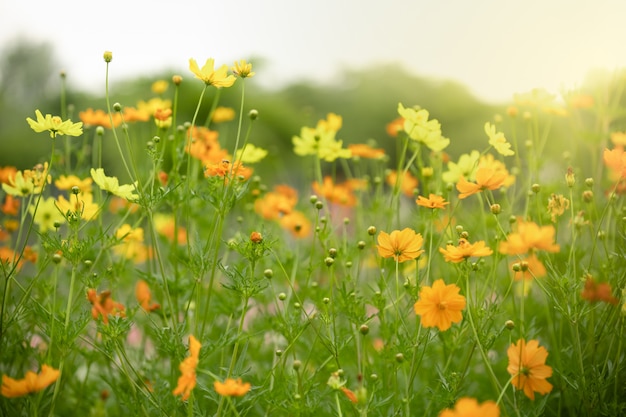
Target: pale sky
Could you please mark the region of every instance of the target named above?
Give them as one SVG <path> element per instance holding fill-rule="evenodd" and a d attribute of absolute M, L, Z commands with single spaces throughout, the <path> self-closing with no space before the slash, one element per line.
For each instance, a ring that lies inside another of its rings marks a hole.
<path fill-rule="evenodd" d="M 477 97 L 492 101 L 507 101 L 516 93 L 540 87 L 556 93 L 562 88 L 573 88 L 580 84 L 589 70 L 598 68 L 610 70 L 626 67 L 623 45 L 626 40 L 626 1 L 610 0 L 583 1 L 563 0 L 320 0 L 310 1 L 288 0 L 194 0 L 110 0 L 102 2 L 79 0 L 0 0 L 0 47 L 20 35 L 35 40 L 47 40 L 54 46 L 57 57 L 70 82 L 77 86 L 101 91 L 104 81 L 103 51 L 113 51 L 110 75 L 112 81 L 137 75 L 152 75 L 160 69 L 170 69 L 189 79 L 188 60 L 193 57 L 202 65 L 207 57 L 215 58 L 216 64 L 232 65 L 234 60 L 262 57 L 266 60 L 264 71 L 258 71 L 254 81 L 264 85 L 280 85 L 300 79 L 329 81 L 344 69 L 357 69 L 377 63 L 396 63 L 415 75 L 455 80 L 465 84 Z"/>

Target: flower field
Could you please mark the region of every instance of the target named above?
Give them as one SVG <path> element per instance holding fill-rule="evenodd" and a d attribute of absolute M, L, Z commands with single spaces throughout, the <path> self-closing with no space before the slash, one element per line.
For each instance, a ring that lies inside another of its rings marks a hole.
<path fill-rule="evenodd" d="M 290 146 L 279 157 L 293 162 L 297 172 L 273 172 L 278 182 L 265 182 L 268 151 L 256 142 L 255 125 L 265 111 L 247 107 L 245 86 L 263 75 L 244 60 L 217 67 L 211 58 L 201 65 L 191 58 L 188 73 L 153 82 L 153 95 L 136 103 L 117 103 L 108 89 L 114 54 L 104 52 L 105 108 L 71 108 L 62 96 L 60 110 L 39 108 L 24 116 L 24 132 L 35 131 L 52 149 L 35 167 L 0 166 L 0 373 L 2 377 L 0 416 L 36 416 L 615 416 L 626 415 L 626 136 L 620 91 L 570 91 L 557 98 L 539 89 L 518 96 L 492 120 L 476 120 L 483 129 L 482 146 L 464 154 L 452 151 L 458 138 L 446 138 L 446 127 L 417 103 L 397 103 L 397 119 L 388 121 L 387 136 L 376 141 L 393 144 L 390 153 L 375 141 L 341 137 L 343 118 L 329 109 L 326 117 L 293 133 Z M 239 91 L 239 108 L 220 106 L 220 93 L 226 89 Z M 188 120 L 179 114 L 178 102 L 196 99 L 195 113 Z M 198 97 L 180 97 L 183 82 L 201 85 Z M 551 129 L 556 122 L 567 125 L 567 137 Z"/>

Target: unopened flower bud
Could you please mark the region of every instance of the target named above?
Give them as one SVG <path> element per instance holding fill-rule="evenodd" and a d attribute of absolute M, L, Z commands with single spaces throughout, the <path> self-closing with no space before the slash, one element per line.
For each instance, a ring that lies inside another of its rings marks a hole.
<path fill-rule="evenodd" d="M 505 323 L 505 328 L 509 330 L 513 330 L 515 326 L 514 322 L 511 320 L 507 320 Z"/>
<path fill-rule="evenodd" d="M 80 188 L 77 186 L 72 186 L 71 190 L 72 194 L 77 195 L 80 193 Z"/>
<path fill-rule="evenodd" d="M 301 361 L 296 359 L 295 361 L 294 359 L 292 366 L 294 370 L 299 370 L 302 364 Z"/>
<path fill-rule="evenodd" d="M 318 196 L 316 195 L 311 195 L 309 200 L 311 204 L 315 204 L 318 200 Z"/>
<path fill-rule="evenodd" d="M 490 206 L 490 210 L 492 214 L 497 215 L 501 213 L 501 208 L 500 204 L 495 203 Z"/>
<path fill-rule="evenodd" d="M 279 300 L 284 301 L 287 297 L 285 293 L 283 292 L 279 293 L 278 296 Z"/>
<path fill-rule="evenodd" d="M 365 248 L 366 244 L 364 241 L 360 241 L 357 243 L 357 247 L 362 250 L 363 249 Z"/>
<path fill-rule="evenodd" d="M 172 78 L 172 82 L 177 86 L 179 86 L 182 82 L 183 79 L 182 76 L 178 75 L 174 75 Z"/>
<path fill-rule="evenodd" d="M 335 258 L 337 255 L 337 249 L 335 248 L 330 248 L 328 252 L 330 257 L 333 258 Z"/>
<path fill-rule="evenodd" d="M 399 353 L 395 355 L 395 358 L 396 362 L 400 363 L 404 362 L 404 355 L 401 353 Z"/>
<path fill-rule="evenodd" d="M 264 276 L 269 279 L 273 277 L 273 270 L 268 268 L 264 270 Z"/>
<path fill-rule="evenodd" d="M 334 264 L 334 259 L 331 257 L 326 257 L 324 263 L 325 261 L 326 266 L 330 267 L 331 266 Z"/>
<path fill-rule="evenodd" d="M 574 186 L 575 182 L 575 176 L 572 168 L 570 167 L 569 167 L 565 177 L 566 178 L 566 182 L 568 186 L 570 188 Z"/>
<path fill-rule="evenodd" d="M 97 126 L 95 131 L 96 135 L 101 136 L 103 136 L 105 131 L 103 126 Z"/>
<path fill-rule="evenodd" d="M 263 240 L 262 234 L 256 231 L 253 231 L 250 236 L 250 240 L 254 243 L 257 244 L 261 243 Z"/>
<path fill-rule="evenodd" d="M 324 206 L 323 202 L 319 201 L 318 200 L 315 204 L 315 208 L 318 210 L 321 210 Z"/>
<path fill-rule="evenodd" d="M 367 233 L 371 236 L 375 235 L 377 231 L 377 230 L 375 226 L 371 226 L 367 229 Z"/>
<path fill-rule="evenodd" d="M 117 102 L 113 104 L 113 107 L 114 111 L 118 112 L 121 111 L 122 107 L 122 105 L 118 102 Z"/>
<path fill-rule="evenodd" d="M 281 357 L 283 353 L 283 351 L 279 349 L 278 348 L 275 352 L 275 353 L 277 357 Z"/>
<path fill-rule="evenodd" d="M 253 109 L 249 111 L 248 116 L 251 120 L 255 120 L 257 119 L 259 114 L 258 111 L 259 110 Z"/>
<path fill-rule="evenodd" d="M 540 192 L 541 188 L 541 186 L 539 184 L 535 183 L 531 185 L 531 191 L 536 194 Z"/>
<path fill-rule="evenodd" d="M 593 191 L 589 190 L 585 190 L 582 195 L 583 199 L 585 202 L 589 203 L 593 201 Z"/>
<path fill-rule="evenodd" d="M 360 326 L 359 331 L 362 335 L 367 335 L 369 332 L 369 327 L 366 325 L 364 324 Z"/>
<path fill-rule="evenodd" d="M 53 263 L 58 264 L 62 261 L 62 255 L 58 253 L 54 253 L 52 256 L 52 259 Z"/>
<path fill-rule="evenodd" d="M 112 52 L 110 51 L 105 51 L 103 55 L 104 60 L 107 64 L 108 63 L 112 61 Z"/>

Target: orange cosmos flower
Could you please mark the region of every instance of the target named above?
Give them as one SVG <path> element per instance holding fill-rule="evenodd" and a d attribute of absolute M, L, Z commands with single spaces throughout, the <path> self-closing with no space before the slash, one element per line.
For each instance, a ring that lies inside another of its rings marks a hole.
<path fill-rule="evenodd" d="M 610 284 L 605 282 L 596 282 L 594 278 L 587 273 L 584 288 L 581 294 L 582 298 L 590 302 L 596 302 L 600 301 L 615 305 L 618 303 L 618 299 L 612 295 L 612 289 Z"/>
<path fill-rule="evenodd" d="M 353 190 L 344 184 L 334 184 L 330 176 L 326 176 L 323 181 L 323 184 L 319 184 L 317 181 L 313 183 L 313 188 L 316 193 L 325 197 L 330 202 L 349 207 L 356 206 L 356 198 L 352 191 Z"/>
<path fill-rule="evenodd" d="M 263 197 L 256 200 L 254 205 L 255 211 L 265 219 L 272 220 L 278 219 L 282 216 L 289 213 L 293 210 L 297 203 L 298 194 L 296 190 L 286 185 L 276 185 L 273 191 L 266 193 Z"/>
<path fill-rule="evenodd" d="M 539 347 L 539 342 L 536 340 L 532 340 L 527 343 L 523 339 L 519 339 L 516 344 L 511 344 L 507 352 L 509 360 L 507 370 L 513 377 L 511 381 L 512 385 L 518 389 L 523 390 L 526 396 L 532 400 L 535 398 L 534 393 L 546 394 L 552 391 L 553 386 L 545 379 L 552 376 L 552 367 L 545 365 L 548 354 L 547 350 L 543 347 Z"/>
<path fill-rule="evenodd" d="M 226 396 L 235 396 L 239 397 L 243 396 L 250 391 L 251 385 L 249 382 L 243 383 L 240 378 L 236 380 L 231 378 L 227 378 L 224 383 L 217 381 L 214 382 L 214 386 L 215 390 L 219 395 Z"/>
<path fill-rule="evenodd" d="M 55 186 L 60 190 L 71 190 L 74 186 L 78 187 L 81 193 L 91 193 L 92 189 L 93 179 L 90 177 L 82 179 L 74 175 L 62 175 L 54 181 Z"/>
<path fill-rule="evenodd" d="M 364 144 L 351 144 L 347 146 L 350 151 L 353 157 L 356 156 L 363 158 L 370 159 L 378 159 L 382 158 L 385 154 L 385 150 L 378 148 L 372 148 L 371 146 Z"/>
<path fill-rule="evenodd" d="M 465 297 L 459 294 L 460 289 L 457 285 L 453 284 L 446 285 L 442 279 L 439 279 L 434 282 L 432 287 L 425 286 L 420 289 L 418 301 L 414 305 L 414 312 L 421 317 L 421 325 L 426 328 L 431 327 L 438 327 L 440 331 L 444 331 L 450 328 L 452 323 L 459 323 L 462 319 L 462 311 L 466 305 L 466 301 Z"/>
<path fill-rule="evenodd" d="M 439 248 L 440 253 L 442 253 L 446 262 L 459 263 L 470 257 L 483 257 L 491 255 L 494 252 L 488 247 L 487 247 L 484 241 L 478 241 L 472 244 L 471 244 L 466 239 L 460 238 L 457 246 L 451 245 L 446 245 L 446 249 Z"/>
<path fill-rule="evenodd" d="M 418 179 L 413 176 L 410 172 L 406 171 L 402 177 L 399 181 L 399 186 L 403 193 L 404 194 L 409 197 L 412 197 L 414 191 L 419 185 Z M 389 186 L 395 187 L 396 183 L 398 180 L 397 172 L 395 170 L 391 170 L 387 176 L 386 181 Z"/>
<path fill-rule="evenodd" d="M 384 258 L 389 258 L 393 257 L 397 262 L 404 262 L 408 260 L 412 260 L 417 258 L 425 251 L 421 249 L 423 242 L 422 235 L 409 228 L 406 228 L 401 231 L 397 230 L 392 231 L 391 234 L 381 231 L 378 237 L 378 244 L 377 246 L 379 255 Z"/>
<path fill-rule="evenodd" d="M 37 374 L 31 371 L 27 371 L 24 378 L 18 380 L 11 378 L 6 375 L 2 376 L 1 394 L 5 397 L 12 398 L 24 396 L 33 393 L 41 391 L 56 381 L 60 375 L 60 371 L 44 364 L 41 369 L 41 373 Z"/>
<path fill-rule="evenodd" d="M 178 380 L 177 386 L 173 391 L 173 396 L 182 395 L 181 400 L 187 400 L 196 385 L 196 370 L 199 360 L 199 353 L 201 348 L 201 344 L 193 335 L 189 335 L 189 356 L 180 363 L 179 368 L 181 375 Z"/>
<path fill-rule="evenodd" d="M 386 131 L 389 136 L 393 137 L 397 137 L 398 133 L 404 129 L 404 118 L 402 117 L 398 117 L 386 125 Z"/>
<path fill-rule="evenodd" d="M 123 112 L 123 120 L 126 122 L 138 122 L 136 121 L 145 122 L 150 119 L 151 113 L 144 107 L 143 109 L 139 109 L 132 107 L 124 107 Z"/>
<path fill-rule="evenodd" d="M 514 280 L 518 281 L 522 279 L 531 280 L 534 278 L 540 278 L 546 276 L 547 272 L 546 268 L 543 264 L 537 257 L 535 253 L 530 253 L 526 258 L 521 261 L 515 261 L 511 263 L 511 267 L 516 264 L 520 265 L 519 271 L 515 271 L 514 276 Z"/>
<path fill-rule="evenodd" d="M 210 163 L 206 165 L 204 175 L 205 173 L 205 177 L 215 176 L 224 177 L 224 180 L 227 181 L 232 177 L 242 177 L 245 181 L 250 177 L 252 173 L 252 169 L 243 166 L 240 161 L 236 161 L 233 166 L 228 159 L 223 159 L 222 161 L 215 163 Z M 231 175 L 231 169 L 232 171 L 232 176 Z"/>
<path fill-rule="evenodd" d="M 533 222 L 528 222 L 520 221 L 517 225 L 517 232 L 511 233 L 507 236 L 507 240 L 500 243 L 499 250 L 501 254 L 516 255 L 524 254 L 534 250 L 542 250 L 553 253 L 560 251 L 560 246 L 554 242 L 555 234 L 555 229 L 553 225 L 539 226 Z"/>
<path fill-rule="evenodd" d="M 421 206 L 433 209 L 444 209 L 450 202 L 445 202 L 445 198 L 441 196 L 430 193 L 428 199 L 422 196 L 418 196 L 416 203 Z"/>
<path fill-rule="evenodd" d="M 4 205 L 3 203 L 1 210 L 5 215 L 16 216 L 18 215 L 20 204 L 20 200 L 9 194 L 8 193 L 5 197 Z"/>
<path fill-rule="evenodd" d="M 446 409 L 440 412 L 439 417 L 500 417 L 500 411 L 498 405 L 492 401 L 486 401 L 480 405 L 476 399 L 464 397 L 457 400 L 453 409 Z"/>
<path fill-rule="evenodd" d="M 11 183 L 10 178 L 14 178 L 17 172 L 17 168 L 12 166 L 8 166 L 4 167 L 0 167 L 0 184 L 7 184 Z"/>
<path fill-rule="evenodd" d="M 469 196 L 480 192 L 485 189 L 492 190 L 500 188 L 504 183 L 508 175 L 505 171 L 497 171 L 490 168 L 483 167 L 476 170 L 476 183 L 469 182 L 463 177 L 460 178 L 456 185 L 457 189 L 460 193 L 458 198 L 463 199 Z"/>
<path fill-rule="evenodd" d="M 125 317 L 125 308 L 122 304 L 115 301 L 111 298 L 111 293 L 108 289 L 98 294 L 97 294 L 95 289 L 88 289 L 87 294 L 87 298 L 92 305 L 91 313 L 94 320 L 97 320 L 99 316 L 102 316 L 102 320 L 105 325 L 109 322 L 108 316 L 112 315 L 121 317 Z"/>
<path fill-rule="evenodd" d="M 290 232 L 294 237 L 299 238 L 304 238 L 309 236 L 312 228 L 310 220 L 300 211 L 291 211 L 291 212 L 281 217 L 279 221 L 281 226 L 282 227 Z"/>
<path fill-rule="evenodd" d="M 136 298 L 142 309 L 148 312 L 154 311 L 160 308 L 160 305 L 155 303 L 151 304 L 151 292 L 147 282 L 143 280 L 139 280 L 136 285 L 135 290 L 135 294 Z"/>
<path fill-rule="evenodd" d="M 99 109 L 94 111 L 92 108 L 88 108 L 87 110 L 79 112 L 79 117 L 80 119 L 86 127 L 95 126 L 101 126 L 105 128 L 118 127 L 122 122 L 122 118 L 120 114 L 116 112 L 112 114 L 113 126 L 110 119 L 109 114 Z"/>
<path fill-rule="evenodd" d="M 622 147 L 617 147 L 611 150 L 605 148 L 603 155 L 603 160 L 606 166 L 610 169 L 611 173 L 610 179 L 615 181 L 626 177 L 626 153 Z"/>

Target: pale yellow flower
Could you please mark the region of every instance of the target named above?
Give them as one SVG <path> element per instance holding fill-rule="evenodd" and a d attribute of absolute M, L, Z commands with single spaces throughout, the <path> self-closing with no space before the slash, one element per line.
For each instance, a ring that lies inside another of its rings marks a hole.
<path fill-rule="evenodd" d="M 36 121 L 30 118 L 26 119 L 31 128 L 36 132 L 50 131 L 50 138 L 55 138 L 57 135 L 80 136 L 83 132 L 82 128 L 83 122 L 74 123 L 70 120 L 63 121 L 59 116 L 53 116 L 47 113 L 45 118 L 38 109 L 35 111 L 37 120 Z"/>
<path fill-rule="evenodd" d="M 504 156 L 511 156 L 515 154 L 515 152 L 509 148 L 511 148 L 511 144 L 507 142 L 506 138 L 502 132 L 496 132 L 496 126 L 488 122 L 486 122 L 484 128 L 485 132 L 489 138 L 489 144 L 495 148 L 498 153 Z"/>
<path fill-rule="evenodd" d="M 50 230 L 55 230 L 55 224 L 61 224 L 65 222 L 65 218 L 59 209 L 56 205 L 56 201 L 53 197 L 49 197 L 41 200 L 36 207 L 34 203 L 29 207 L 29 211 L 33 217 L 34 223 L 39 226 L 39 232 L 44 233 Z"/>
<path fill-rule="evenodd" d="M 429 114 L 428 110 L 417 108 L 405 108 L 400 102 L 398 105 L 398 112 L 404 119 L 404 130 L 411 139 L 422 143 L 433 151 L 438 152 L 443 150 L 450 144 L 450 140 L 442 136 L 441 127 L 440 123 L 435 119 L 428 120 Z"/>
<path fill-rule="evenodd" d="M 133 192 L 137 190 L 137 181 L 133 184 L 119 185 L 119 181 L 117 177 L 107 177 L 104 172 L 104 168 L 92 169 L 90 171 L 92 178 L 101 189 L 115 195 L 126 199 L 130 201 L 138 200 L 139 195 Z"/>
<path fill-rule="evenodd" d="M 246 144 L 245 148 L 237 150 L 235 156 L 235 160 L 245 163 L 249 164 L 258 162 L 267 157 L 268 151 L 264 149 L 251 144 Z"/>
<path fill-rule="evenodd" d="M 196 78 L 200 79 L 207 85 L 211 85 L 217 88 L 232 86 L 237 79 L 232 75 L 227 74 L 228 69 L 227 65 L 223 65 L 215 71 L 214 68 L 214 59 L 212 58 L 207 59 L 206 64 L 200 69 L 195 59 L 191 58 L 189 61 L 189 70 L 194 73 Z"/>
<path fill-rule="evenodd" d="M 253 76 L 256 74 L 252 70 L 252 64 L 245 61 L 247 60 L 241 60 L 238 62 L 236 61 L 234 65 L 231 69 L 235 75 L 241 78 L 248 78 Z"/>

